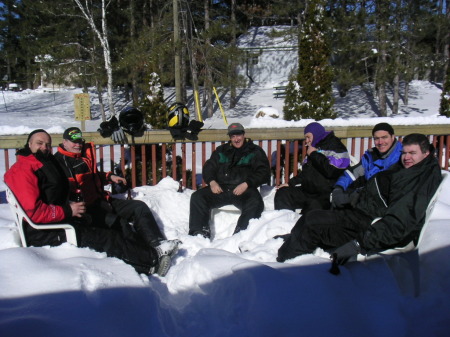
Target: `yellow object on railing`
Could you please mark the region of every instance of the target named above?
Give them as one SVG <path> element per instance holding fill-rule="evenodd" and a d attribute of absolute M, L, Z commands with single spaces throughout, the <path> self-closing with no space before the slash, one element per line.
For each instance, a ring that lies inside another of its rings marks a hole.
<path fill-rule="evenodd" d="M 202 117 L 200 105 L 199 99 L 199 95 L 197 90 L 195 90 L 194 93 L 195 105 L 198 118 L 198 121 L 203 122 Z"/>
<path fill-rule="evenodd" d="M 223 119 L 226 125 L 228 126 L 227 118 L 226 117 L 222 106 L 218 95 L 215 87 L 213 87 L 213 90 L 215 95 L 218 102 L 219 108 L 221 111 Z"/>

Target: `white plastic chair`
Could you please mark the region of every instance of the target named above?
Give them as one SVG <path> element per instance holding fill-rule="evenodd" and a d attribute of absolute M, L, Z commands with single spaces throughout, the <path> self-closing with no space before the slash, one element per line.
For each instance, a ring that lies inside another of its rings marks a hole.
<path fill-rule="evenodd" d="M 375 255 L 391 255 L 399 253 L 404 253 L 418 248 L 422 240 L 427 227 L 429 222 L 429 219 L 433 210 L 438 197 L 446 179 L 447 179 L 450 174 L 449 172 L 442 172 L 442 180 L 438 188 L 432 198 L 431 198 L 426 210 L 426 214 L 424 223 L 420 233 L 417 245 L 415 245 L 413 241 L 409 242 L 406 246 L 389 249 L 376 253 Z M 368 256 L 359 254 L 357 258 L 358 261 L 363 261 L 368 259 L 372 257 L 373 255 L 368 255 Z M 376 218 L 372 223 L 374 223 L 381 218 Z"/>
<path fill-rule="evenodd" d="M 364 261 L 371 260 L 377 257 L 381 257 L 385 259 L 393 274 L 396 279 L 401 290 L 406 294 L 411 293 L 415 296 L 420 295 L 420 277 L 419 254 L 418 250 L 429 222 L 429 220 L 440 192 L 443 188 L 444 182 L 450 176 L 450 172 L 442 172 L 442 180 L 438 188 L 428 204 L 424 223 L 420 233 L 417 245 L 412 241 L 403 247 L 399 247 L 386 250 L 370 255 L 364 255 L 358 254 L 356 261 Z M 372 223 L 373 223 L 380 219 L 375 219 Z"/>
<path fill-rule="evenodd" d="M 20 205 L 11 189 L 7 185 L 6 190 L 6 197 L 9 204 L 12 212 L 14 216 L 14 220 L 19 231 L 21 242 L 23 247 L 28 247 L 26 240 L 24 232 L 23 223 L 24 220 L 32 227 L 38 230 L 55 229 L 64 229 L 65 231 L 67 242 L 75 246 L 77 246 L 76 232 L 73 226 L 69 224 L 61 224 L 57 223 L 53 224 L 36 224 L 33 222 L 31 220 Z"/>

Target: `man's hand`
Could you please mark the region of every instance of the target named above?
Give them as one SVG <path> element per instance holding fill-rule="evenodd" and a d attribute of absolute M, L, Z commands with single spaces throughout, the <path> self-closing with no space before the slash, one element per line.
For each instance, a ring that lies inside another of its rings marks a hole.
<path fill-rule="evenodd" d="M 80 217 L 80 218 L 86 213 L 86 209 L 85 202 L 70 202 L 70 204 L 72 211 L 72 216 L 75 217 Z"/>
<path fill-rule="evenodd" d="M 237 195 L 242 195 L 248 188 L 248 184 L 245 182 L 244 182 L 240 184 L 233 190 L 233 194 L 239 196 Z"/>
<path fill-rule="evenodd" d="M 348 194 L 339 186 L 338 186 L 332 191 L 331 198 L 331 203 L 334 208 L 342 208 L 351 202 Z"/>
<path fill-rule="evenodd" d="M 209 184 L 210 187 L 212 192 L 215 194 L 219 194 L 223 192 L 223 191 L 219 184 L 214 180 L 212 180 Z"/>
<path fill-rule="evenodd" d="M 307 147 L 307 155 L 310 155 L 312 152 L 317 151 L 317 148 L 314 147 L 310 145 L 308 146 Z"/>
<path fill-rule="evenodd" d="M 125 185 L 127 184 L 127 182 L 125 178 L 115 175 L 111 175 L 110 177 L 111 181 L 117 184 L 121 184 L 121 183 Z"/>
<path fill-rule="evenodd" d="M 289 187 L 289 184 L 285 183 L 279 185 L 275 188 L 279 189 L 285 187 Z"/>

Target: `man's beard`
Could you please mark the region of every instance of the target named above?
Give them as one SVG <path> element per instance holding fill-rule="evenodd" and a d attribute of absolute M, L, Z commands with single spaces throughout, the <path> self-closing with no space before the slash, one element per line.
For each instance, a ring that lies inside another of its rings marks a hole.
<path fill-rule="evenodd" d="M 45 152 L 39 149 L 39 150 L 36 151 L 35 156 L 38 160 L 42 160 L 43 161 L 48 160 L 48 159 L 50 155 L 50 151 L 45 151 Z"/>

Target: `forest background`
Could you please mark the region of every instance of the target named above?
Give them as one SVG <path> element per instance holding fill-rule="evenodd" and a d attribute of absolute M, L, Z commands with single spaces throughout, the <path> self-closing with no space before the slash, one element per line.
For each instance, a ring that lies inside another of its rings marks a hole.
<path fill-rule="evenodd" d="M 440 114 L 450 116 L 450 86 L 449 65 L 450 17 L 449 0 L 369 0 L 365 1 L 343 0 L 251 0 L 194 0 L 190 1 L 176 0 L 6 0 L 0 2 L 0 80 L 3 88 L 11 88 L 11 82 L 24 89 L 60 85 L 82 87 L 86 93 L 91 86 L 97 88 L 103 121 L 116 114 L 113 99 L 113 90 L 125 90 L 127 100 L 144 111 L 147 122 L 154 128 L 165 128 L 167 105 L 163 93 L 165 87 L 175 87 L 174 100 L 192 104 L 196 96 L 187 96 L 188 88 L 201 95 L 195 105 L 200 118 L 212 117 L 214 88 L 219 87 L 229 95 L 229 108 L 235 107 L 239 93 L 238 88 L 251 86 L 252 79 L 239 74 L 237 69 L 257 61 L 259 49 L 238 48 L 237 39 L 252 26 L 288 25 L 291 29 L 273 30 L 274 37 L 297 41 L 299 57 L 287 84 L 284 112 L 284 119 L 321 118 L 334 117 L 331 86 L 335 85 L 343 97 L 353 86 L 362 86 L 376 97 L 380 116 L 386 116 L 390 107 L 392 114 L 398 113 L 398 100 L 408 101 L 408 85 L 414 78 L 443 84 Z M 394 94 L 391 106 L 387 104 L 386 90 L 391 90 Z M 107 92 L 107 103 L 103 101 L 103 92 Z"/>

